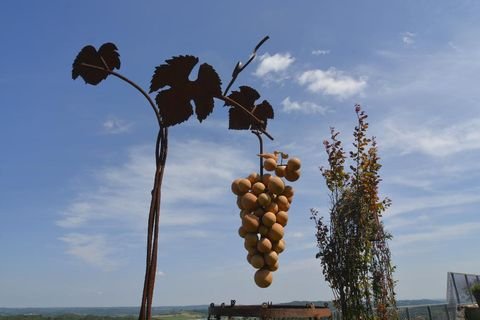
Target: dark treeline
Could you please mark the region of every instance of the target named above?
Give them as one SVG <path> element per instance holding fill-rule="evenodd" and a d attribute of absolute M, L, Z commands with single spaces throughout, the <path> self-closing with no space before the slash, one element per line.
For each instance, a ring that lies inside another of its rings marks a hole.
<path fill-rule="evenodd" d="M 0 319 L 5 320 L 113 320 L 111 319 L 120 320 L 133 320 L 137 319 L 137 316 L 109 316 L 101 315 L 103 316 L 93 315 L 89 315 L 67 314 L 50 316 L 44 315 L 8 315 L 0 316 Z"/>

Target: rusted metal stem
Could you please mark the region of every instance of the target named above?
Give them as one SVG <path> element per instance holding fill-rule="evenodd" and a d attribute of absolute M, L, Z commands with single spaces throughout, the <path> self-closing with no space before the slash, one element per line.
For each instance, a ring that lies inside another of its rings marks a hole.
<path fill-rule="evenodd" d="M 159 127 L 159 131 L 157 136 L 155 150 L 156 169 L 154 181 L 154 186 L 152 191 L 148 222 L 146 266 L 141 306 L 139 314 L 139 320 L 151 320 L 151 313 L 157 265 L 159 226 L 160 213 L 161 189 L 167 156 L 168 146 L 168 128 L 163 125 L 161 116 L 159 110 L 151 98 L 142 88 L 132 81 L 124 76 L 114 71 L 108 69 L 104 61 L 104 67 L 83 63 L 82 66 L 102 71 L 112 75 L 126 82 L 135 88 L 144 96 L 155 113 Z M 265 134 L 269 139 L 273 140 L 273 137 L 262 128 L 264 122 L 258 118 L 246 108 L 231 98 L 222 95 L 217 97 L 219 99 L 241 109 L 260 125 L 257 133 L 260 143 L 260 149 L 262 154 L 263 150 L 263 142 L 261 138 L 261 133 Z M 254 52 L 246 65 L 238 69 L 229 85 L 228 90 L 240 72 L 252 61 L 255 56 L 255 52 L 269 37 L 265 37 L 257 46 Z M 263 174 L 263 168 L 260 158 L 260 169 Z"/>
<path fill-rule="evenodd" d="M 226 96 L 229 90 L 235 81 L 238 76 L 253 60 L 256 56 L 256 52 L 263 44 L 265 42 L 269 39 L 269 36 L 265 36 L 256 46 L 253 51 L 248 60 L 243 66 L 241 62 L 237 62 L 237 63 L 233 72 L 232 73 L 232 78 L 225 90 L 223 94 L 225 96 Z"/>
<path fill-rule="evenodd" d="M 154 192 L 156 195 L 156 201 L 154 205 L 153 215 L 152 219 L 153 223 L 153 243 L 149 242 L 152 246 L 150 254 L 151 256 L 150 263 L 147 267 L 145 276 L 147 280 L 146 282 L 148 287 L 143 289 L 146 291 L 147 298 L 146 301 L 141 303 L 146 303 L 146 308 L 145 313 L 138 316 L 140 320 L 146 319 L 151 320 L 151 313 L 157 266 L 158 243 L 161 195 L 161 186 L 163 179 L 165 165 L 167 156 L 168 146 L 168 132 L 167 128 L 161 128 L 160 133 L 161 137 L 160 138 L 161 144 L 159 158 L 159 166 L 157 166 L 156 179 L 154 188 Z M 151 234 L 150 236 L 150 242 L 151 240 Z"/>
<path fill-rule="evenodd" d="M 154 112 L 156 116 L 158 124 L 161 128 L 162 124 L 161 117 L 158 109 L 153 101 L 146 91 L 144 91 L 141 87 L 131 80 L 124 76 L 114 71 L 101 67 L 98 66 L 85 63 L 81 63 L 82 66 L 88 67 L 94 69 L 103 71 L 115 76 L 131 85 L 132 86 L 136 89 L 146 98 Z"/>
<path fill-rule="evenodd" d="M 240 73 L 253 61 L 256 56 L 257 51 L 269 38 L 269 36 L 265 36 L 255 47 L 252 53 L 249 58 L 245 64 L 243 64 L 239 61 L 236 65 L 232 73 L 232 78 L 226 88 L 223 94 L 223 98 L 230 99 L 229 103 L 234 105 L 240 108 L 256 121 L 256 122 L 262 126 L 264 125 L 264 122 L 257 118 L 254 114 L 244 107 L 238 103 L 231 99 L 227 97 L 228 92 L 237 78 Z M 272 136 L 267 133 L 263 128 L 259 130 L 266 135 L 270 140 L 274 140 Z M 263 167 L 261 164 L 260 169 L 263 173 Z M 260 140 L 262 138 L 257 134 L 257 135 Z M 263 145 L 263 142 L 260 143 Z"/>
<path fill-rule="evenodd" d="M 263 140 L 261 136 L 261 133 L 257 131 L 252 131 L 252 133 L 256 135 L 258 137 L 259 143 L 259 154 L 263 154 Z M 263 167 L 263 159 L 260 155 L 259 159 L 260 175 L 262 177 L 264 172 Z"/>
<path fill-rule="evenodd" d="M 157 138 L 156 150 L 160 150 L 155 157 L 158 159 L 157 163 L 153 189 L 148 222 L 147 245 L 147 251 L 146 266 L 144 284 L 141 307 L 139 315 L 140 320 L 151 319 L 151 307 L 153 300 L 153 290 L 155 279 L 157 262 L 158 240 L 158 228 L 160 209 L 161 188 L 163 177 L 163 173 L 166 161 L 166 150 L 164 145 L 168 144 L 166 128 L 160 128 Z"/>
<path fill-rule="evenodd" d="M 101 67 L 94 65 L 83 63 L 80 65 L 87 67 L 106 72 L 121 79 L 125 81 L 131 85 L 139 91 L 148 101 L 155 113 L 159 126 L 162 127 L 162 122 L 160 114 L 158 109 L 155 104 L 151 98 L 142 88 L 132 81 L 124 76 L 114 71 Z M 239 103 L 232 99 L 224 95 L 215 97 L 223 101 L 241 109 L 260 125 L 265 123 L 257 117 L 247 109 Z M 265 131 L 263 128 L 258 129 L 270 139 L 274 140 L 272 136 Z M 268 35 L 265 40 L 265 37 L 259 45 L 260 45 L 268 39 Z M 246 64 L 242 69 L 246 67 Z"/>
<path fill-rule="evenodd" d="M 81 66 L 103 71 L 116 77 L 128 83 L 140 92 L 147 100 L 154 112 L 159 126 L 159 131 L 157 135 L 155 150 L 156 169 L 148 220 L 147 245 L 146 266 L 144 284 L 141 307 L 139 314 L 139 320 L 151 320 L 151 311 L 157 264 L 159 225 L 160 211 L 161 189 L 168 148 L 168 128 L 162 125 L 162 119 L 159 111 L 155 104 L 149 95 L 139 86 L 135 82 L 116 72 L 108 69 L 104 61 L 105 68 L 99 66 L 82 63 Z"/>

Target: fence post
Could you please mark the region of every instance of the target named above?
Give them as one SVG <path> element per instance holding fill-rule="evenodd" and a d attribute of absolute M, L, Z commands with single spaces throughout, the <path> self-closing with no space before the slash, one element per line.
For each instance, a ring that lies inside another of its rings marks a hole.
<path fill-rule="evenodd" d="M 467 284 L 467 290 L 469 294 L 471 301 L 472 305 L 474 303 L 474 299 L 471 291 L 470 290 L 470 285 L 468 279 L 467 274 L 463 275 L 465 276 L 466 286 Z"/>
<path fill-rule="evenodd" d="M 445 304 L 445 308 L 447 319 L 448 320 L 450 320 L 450 317 L 448 308 L 448 304 Z"/>
<path fill-rule="evenodd" d="M 457 300 L 457 304 L 461 304 L 460 299 L 457 287 L 456 282 L 454 275 L 454 273 L 450 273 L 452 280 L 453 285 L 454 287 Z"/>
<path fill-rule="evenodd" d="M 432 320 L 431 307 L 429 306 L 427 306 L 428 316 L 429 314 L 429 320 Z"/>

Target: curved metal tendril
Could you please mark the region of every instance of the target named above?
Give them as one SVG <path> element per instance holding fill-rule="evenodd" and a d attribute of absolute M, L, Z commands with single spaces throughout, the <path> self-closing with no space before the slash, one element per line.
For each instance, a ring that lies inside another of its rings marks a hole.
<path fill-rule="evenodd" d="M 225 90 L 223 94 L 225 97 L 228 92 L 238 76 L 253 60 L 256 56 L 256 52 L 263 44 L 265 42 L 269 39 L 269 36 L 265 36 L 255 47 L 247 62 L 243 65 L 240 61 L 236 64 L 235 68 L 232 73 L 232 78 Z"/>

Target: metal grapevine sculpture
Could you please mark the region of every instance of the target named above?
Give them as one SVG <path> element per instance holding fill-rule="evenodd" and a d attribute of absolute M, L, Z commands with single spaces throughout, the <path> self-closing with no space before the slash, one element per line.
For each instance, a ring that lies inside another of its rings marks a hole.
<path fill-rule="evenodd" d="M 270 286 L 273 280 L 272 273 L 279 269 L 279 255 L 285 250 L 284 229 L 288 220 L 288 211 L 292 202 L 294 194 L 293 188 L 285 184 L 283 178 L 292 182 L 297 180 L 300 176 L 301 161 L 297 158 L 289 158 L 288 154 L 282 152 L 264 153 L 263 146 L 262 133 L 272 139 L 265 131 L 268 119 L 274 119 L 274 112 L 272 106 L 265 100 L 258 104 L 255 103 L 260 97 L 259 93 L 253 88 L 246 86 L 241 86 L 239 91 L 233 91 L 228 97 L 244 106 L 250 113 L 245 113 L 242 109 L 234 108 L 229 109 L 229 129 L 238 130 L 249 130 L 258 137 L 260 146 L 260 156 L 259 173 L 253 173 L 246 177 L 233 180 L 231 190 L 237 197 L 237 205 L 240 210 L 241 225 L 238 231 L 240 237 L 244 239 L 244 246 L 248 253 L 247 260 L 256 270 L 254 280 L 258 287 L 263 288 Z M 249 115 L 251 113 L 262 121 L 254 121 Z M 274 174 L 264 174 L 264 169 Z"/>
<path fill-rule="evenodd" d="M 263 288 L 270 286 L 273 280 L 272 272 L 278 271 L 279 265 L 279 255 L 285 250 L 286 244 L 283 238 L 289 215 L 288 213 L 294 196 L 294 189 L 285 183 L 282 177 L 291 182 L 299 180 L 301 163 L 298 158 L 292 158 L 281 152 L 276 151 L 272 153 L 260 153 L 260 174 L 254 172 L 245 178 L 235 179 L 232 183 L 231 190 L 237 197 L 237 205 L 240 210 L 241 225 L 238 231 L 239 236 L 244 239 L 244 246 L 247 251 L 247 260 L 256 270 L 254 280 L 258 287 Z M 263 169 L 272 173 L 263 174 Z M 258 136 L 261 142 L 260 136 L 255 132 Z"/>
<path fill-rule="evenodd" d="M 184 55 L 173 57 L 156 68 L 152 77 L 149 93 L 129 79 L 117 72 L 121 65 L 118 50 L 114 43 L 104 43 L 98 50 L 90 45 L 84 47 L 78 54 L 74 61 L 72 68 L 72 78 L 76 79 L 80 76 L 87 84 L 96 85 L 110 76 L 116 77 L 131 85 L 145 97 L 154 113 L 159 127 L 155 148 L 155 156 L 156 168 L 148 219 L 146 267 L 142 300 L 139 316 L 140 320 L 151 320 L 151 311 L 157 264 L 161 190 L 168 149 L 168 128 L 186 121 L 194 114 L 201 123 L 213 112 L 215 98 L 221 100 L 230 108 L 229 113 L 230 129 L 239 129 L 251 130 L 259 139 L 262 151 L 262 134 L 273 140 L 272 136 L 266 131 L 267 119 L 273 119 L 273 107 L 265 100 L 259 104 L 254 103 L 260 96 L 257 91 L 249 87 L 245 86 L 227 96 L 229 90 L 238 76 L 255 57 L 258 49 L 270 37 L 266 36 L 258 43 L 245 65 L 238 61 L 232 74 L 232 78 L 223 94 L 221 90 L 221 80 L 213 67 L 206 63 L 201 64 L 198 71 L 197 79 L 193 81 L 189 80 L 189 76 L 193 69 L 199 63 L 199 58 L 189 55 Z M 155 102 L 148 94 L 156 93 Z M 260 169 L 263 175 L 262 158 L 260 158 Z"/>

